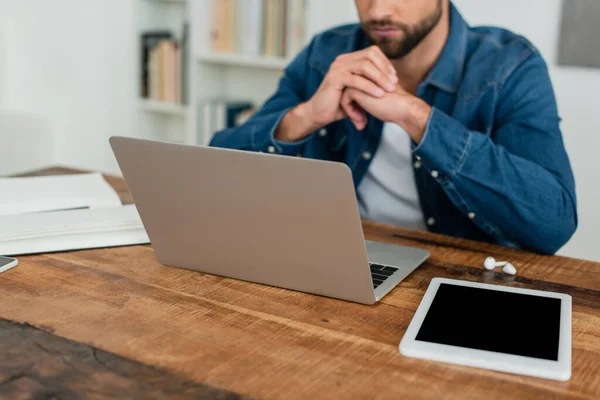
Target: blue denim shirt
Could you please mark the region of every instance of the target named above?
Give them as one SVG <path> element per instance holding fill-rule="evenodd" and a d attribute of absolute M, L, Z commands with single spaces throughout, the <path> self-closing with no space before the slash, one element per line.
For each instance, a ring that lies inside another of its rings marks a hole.
<path fill-rule="evenodd" d="M 546 64 L 538 51 L 524 38 L 498 28 L 468 26 L 455 7 L 451 6 L 449 37 L 438 61 L 418 88 L 417 95 L 433 107 L 423 140 L 413 150 L 416 183 L 425 220 L 432 232 L 516 247 L 552 255 L 571 238 L 577 227 L 575 183 L 570 164 L 563 142 L 555 97 Z M 366 131 L 360 132 L 346 119 L 336 122 L 298 142 L 286 143 L 274 140 L 274 133 L 281 120 L 291 108 L 311 98 L 322 82 L 330 66 L 338 55 L 366 48 L 369 44 L 359 25 L 347 25 L 318 34 L 285 70 L 277 91 L 245 125 L 216 133 L 210 146 L 265 152 L 343 162 L 351 168 L 356 188 L 360 184 L 378 147 L 382 133 L 383 122 L 369 115 Z"/>

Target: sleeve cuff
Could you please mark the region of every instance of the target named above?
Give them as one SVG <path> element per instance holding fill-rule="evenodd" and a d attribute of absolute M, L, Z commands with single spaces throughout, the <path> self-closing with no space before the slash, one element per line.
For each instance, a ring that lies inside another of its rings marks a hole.
<path fill-rule="evenodd" d="M 269 130 L 259 131 L 260 130 L 255 130 L 252 135 L 253 148 L 258 151 L 287 155 L 297 155 L 304 149 L 304 145 L 311 139 L 312 135 L 309 135 L 305 138 L 296 142 L 284 142 L 275 139 L 275 133 L 282 120 L 291 109 L 289 108 L 277 113 L 269 116 L 268 118 L 273 119 L 266 125 L 273 127 Z M 265 124 L 260 124 L 264 126 Z"/>
<path fill-rule="evenodd" d="M 436 171 L 440 175 L 444 175 L 448 177 L 455 175 L 458 171 L 463 163 L 468 151 L 472 133 L 467 130 L 462 124 L 436 108 L 432 109 L 423 138 L 420 143 L 413 150 L 413 154 L 422 161 L 423 165 L 431 171 Z"/>

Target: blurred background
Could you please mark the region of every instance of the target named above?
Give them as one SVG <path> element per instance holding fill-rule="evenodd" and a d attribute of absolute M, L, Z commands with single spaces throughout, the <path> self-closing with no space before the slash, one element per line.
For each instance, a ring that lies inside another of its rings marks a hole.
<path fill-rule="evenodd" d="M 108 137 L 118 135 L 205 145 L 214 131 L 243 122 L 275 90 L 284 66 L 314 34 L 335 25 L 357 21 L 354 0 L 0 0 L 0 176 L 56 165 L 119 174 L 118 168 L 108 144 Z M 580 216 L 580 227 L 574 238 L 559 254 L 600 261 L 600 247 L 596 243 L 596 231 L 600 225 L 600 212 L 597 208 L 599 169 L 595 159 L 600 140 L 600 115 L 597 97 L 600 90 L 600 34 L 595 22 L 600 20 L 600 0 L 453 0 L 471 25 L 498 25 L 524 35 L 539 48 L 549 64 L 563 122 L 562 128 L 577 180 Z"/>

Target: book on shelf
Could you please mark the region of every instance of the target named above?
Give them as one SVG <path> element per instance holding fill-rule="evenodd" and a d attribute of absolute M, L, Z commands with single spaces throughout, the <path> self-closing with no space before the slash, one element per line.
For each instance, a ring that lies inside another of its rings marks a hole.
<path fill-rule="evenodd" d="M 174 39 L 174 35 L 167 31 L 154 31 L 142 33 L 142 51 L 141 66 L 142 84 L 141 97 L 157 101 L 178 104 L 188 104 L 188 78 L 187 63 L 189 59 L 189 49 L 186 24 L 184 28 L 184 33 L 181 41 Z"/>
<path fill-rule="evenodd" d="M 264 55 L 272 57 L 276 56 L 276 38 L 277 16 L 276 16 L 278 0 L 265 0 L 264 17 L 264 29 L 263 42 L 262 46 Z"/>
<path fill-rule="evenodd" d="M 238 0 L 238 11 L 237 15 L 238 37 L 237 42 L 239 45 L 238 51 L 242 54 L 252 56 L 257 56 L 261 55 L 261 48 L 263 20 L 263 0 Z"/>
<path fill-rule="evenodd" d="M 185 22 L 183 27 L 183 31 L 181 43 L 181 81 L 179 86 L 181 90 L 181 100 L 183 104 L 190 104 L 190 88 L 189 86 L 190 82 L 189 78 L 190 46 L 190 34 L 189 23 Z"/>
<path fill-rule="evenodd" d="M 153 93 L 152 96 L 155 100 L 164 101 L 169 101 L 167 91 L 167 86 L 169 83 L 169 63 L 171 48 L 171 40 L 162 40 L 156 48 L 151 51 L 158 53 L 157 54 L 158 64 L 153 70 L 158 71 L 158 79 L 159 87 L 158 93 Z"/>
<path fill-rule="evenodd" d="M 251 101 L 216 98 L 211 98 L 198 101 L 198 120 L 197 143 L 203 145 L 207 145 L 216 132 L 229 128 L 242 125 L 256 110 L 255 106 Z"/>
<path fill-rule="evenodd" d="M 149 59 L 151 50 L 157 46 L 162 39 L 172 39 L 172 32 L 159 30 L 158 31 L 146 32 L 142 33 L 141 38 L 141 97 L 149 97 L 149 86 L 150 75 L 149 68 L 151 64 Z"/>
<path fill-rule="evenodd" d="M 213 9 L 214 14 L 211 38 L 212 50 L 216 52 L 232 52 L 236 51 L 236 29 L 237 25 L 236 16 L 237 0 L 213 0 L 215 3 Z"/>
<path fill-rule="evenodd" d="M 182 81 L 181 74 L 181 48 L 179 44 L 175 44 L 175 49 L 172 54 L 171 59 L 172 73 L 175 78 L 172 82 L 171 92 L 170 93 L 172 96 L 172 102 L 180 104 L 182 103 L 182 99 L 181 94 L 182 93 L 181 86 Z"/>
<path fill-rule="evenodd" d="M 288 16 L 287 21 L 287 25 L 286 38 L 287 42 L 286 47 L 286 57 L 291 57 L 300 52 L 305 45 L 306 37 L 306 0 L 286 0 L 288 4 L 287 9 Z"/>
<path fill-rule="evenodd" d="M 277 56 L 281 57 L 285 57 L 287 54 L 287 48 L 286 50 L 287 42 L 287 25 L 289 17 L 288 8 L 288 0 L 283 0 L 279 2 L 279 7 L 277 15 L 283 17 L 278 21 L 277 28 Z"/>
<path fill-rule="evenodd" d="M 190 9 L 191 17 L 195 21 L 193 34 L 194 42 L 194 50 L 197 55 L 204 55 L 208 53 L 237 53 L 251 56 L 290 57 L 295 56 L 304 46 L 306 39 L 306 0 L 193 0 Z"/>

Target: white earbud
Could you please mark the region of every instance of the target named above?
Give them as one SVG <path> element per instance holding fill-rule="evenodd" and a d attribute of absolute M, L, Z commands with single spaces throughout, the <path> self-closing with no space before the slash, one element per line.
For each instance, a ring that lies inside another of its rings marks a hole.
<path fill-rule="evenodd" d="M 507 263 L 503 268 L 503 272 L 510 275 L 516 275 L 517 271 L 515 267 L 510 263 Z"/>
<path fill-rule="evenodd" d="M 498 267 L 502 267 L 506 265 L 508 263 L 506 262 L 498 262 L 492 257 L 487 257 L 484 263 L 484 267 L 488 270 L 493 270 Z"/>
<path fill-rule="evenodd" d="M 511 275 L 516 275 L 517 271 L 515 267 L 511 263 L 502 261 L 503 262 L 498 262 L 492 257 L 488 257 L 484 262 L 484 266 L 487 270 L 491 271 L 498 267 L 503 267 L 502 270 L 505 273 Z"/>

